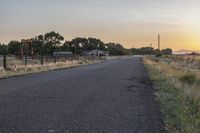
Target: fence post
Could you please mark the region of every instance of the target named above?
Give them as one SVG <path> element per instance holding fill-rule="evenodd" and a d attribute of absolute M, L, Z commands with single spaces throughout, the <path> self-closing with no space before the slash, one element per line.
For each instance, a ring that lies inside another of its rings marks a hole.
<path fill-rule="evenodd" d="M 25 66 L 27 66 L 27 54 L 25 57 Z"/>
<path fill-rule="evenodd" d="M 86 65 L 86 59 L 87 61 L 86 56 L 86 55 L 84 55 L 84 60 Z"/>
<path fill-rule="evenodd" d="M 54 63 L 58 62 L 57 61 L 57 54 L 54 58 Z"/>
<path fill-rule="evenodd" d="M 43 67 L 43 55 L 41 55 L 41 64 Z"/>
<path fill-rule="evenodd" d="M 3 66 L 6 71 L 7 69 L 7 65 L 6 54 L 4 54 L 3 57 Z"/>

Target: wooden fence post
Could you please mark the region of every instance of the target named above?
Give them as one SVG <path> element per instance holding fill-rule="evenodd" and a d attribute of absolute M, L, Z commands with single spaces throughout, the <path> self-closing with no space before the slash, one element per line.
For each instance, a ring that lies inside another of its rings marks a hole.
<path fill-rule="evenodd" d="M 27 55 L 25 55 L 25 66 L 27 66 Z"/>
<path fill-rule="evenodd" d="M 43 67 L 43 60 L 44 62 L 43 56 L 42 54 L 41 57 L 41 64 Z"/>
<path fill-rule="evenodd" d="M 58 62 L 57 61 L 57 54 L 54 58 L 54 63 Z"/>
<path fill-rule="evenodd" d="M 3 66 L 6 71 L 7 69 L 7 63 L 6 54 L 4 54 L 3 57 Z"/>

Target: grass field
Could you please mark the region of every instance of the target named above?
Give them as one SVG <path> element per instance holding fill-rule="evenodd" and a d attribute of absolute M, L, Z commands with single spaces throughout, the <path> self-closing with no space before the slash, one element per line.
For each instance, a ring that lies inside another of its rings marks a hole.
<path fill-rule="evenodd" d="M 166 56 L 161 58 L 149 57 L 145 57 L 143 61 L 146 67 L 149 72 L 150 77 L 154 83 L 156 89 L 156 93 L 157 99 L 161 105 L 161 110 L 165 117 L 164 120 L 166 131 L 171 133 L 200 133 L 200 76 L 199 61 L 198 57 L 192 58 L 194 57 L 176 56 Z"/>

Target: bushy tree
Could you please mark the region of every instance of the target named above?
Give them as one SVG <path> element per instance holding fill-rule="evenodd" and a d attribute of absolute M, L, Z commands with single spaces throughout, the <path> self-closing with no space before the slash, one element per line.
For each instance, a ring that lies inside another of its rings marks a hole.
<path fill-rule="evenodd" d="M 95 49 L 101 50 L 105 50 L 106 49 L 105 46 L 104 42 L 103 42 L 99 39 L 93 38 L 89 37 L 91 38 L 88 38 L 88 43 L 89 47 L 88 50 Z"/>
<path fill-rule="evenodd" d="M 168 48 L 165 48 L 167 49 L 163 49 L 162 52 L 161 50 L 162 54 L 167 55 L 172 55 L 172 51 L 173 53 L 172 49 Z"/>
<path fill-rule="evenodd" d="M 110 55 L 123 55 L 127 54 L 127 51 L 121 44 L 109 43 L 107 44 L 106 44 L 108 52 L 109 50 Z"/>
<path fill-rule="evenodd" d="M 139 54 L 138 53 L 138 49 L 136 48 L 130 48 L 129 50 L 130 54 L 135 55 Z"/>
<path fill-rule="evenodd" d="M 53 31 L 48 33 L 47 33 L 44 35 L 45 43 L 46 46 L 45 47 L 48 52 L 48 53 L 52 53 L 58 50 L 61 44 L 61 41 L 65 40 L 64 39 L 64 37 L 60 35 L 60 34 Z"/>
<path fill-rule="evenodd" d="M 15 55 L 19 55 L 22 48 L 22 44 L 20 42 L 16 41 L 10 41 L 8 44 L 8 52 L 11 54 Z"/>
<path fill-rule="evenodd" d="M 72 40 L 68 42 L 68 44 L 71 48 L 74 53 L 75 51 L 75 49 L 77 53 L 79 53 L 84 50 L 88 50 L 88 42 L 87 38 L 84 38 L 78 37 L 74 39 L 72 39 Z"/>
<path fill-rule="evenodd" d="M 39 35 L 37 36 L 33 39 L 32 46 L 35 54 L 37 54 L 42 55 L 47 54 L 48 51 L 45 44 L 45 40 L 43 35 Z"/>
<path fill-rule="evenodd" d="M 0 44 L 0 55 L 3 55 L 8 54 L 8 49 L 7 45 L 4 44 Z"/>
<path fill-rule="evenodd" d="M 92 38 L 84 38 L 78 37 L 74 39 L 71 39 L 73 40 L 67 42 L 69 46 L 73 48 L 73 52 L 75 48 L 76 49 L 78 54 L 79 53 L 82 51 L 92 50 L 97 49 L 95 50 L 99 49 L 97 50 L 103 50 L 107 49 L 105 47 L 104 41 L 103 43 L 100 39 Z"/>
<path fill-rule="evenodd" d="M 71 45 L 70 41 L 65 41 L 63 45 L 60 47 L 60 51 L 73 51 L 73 47 Z"/>

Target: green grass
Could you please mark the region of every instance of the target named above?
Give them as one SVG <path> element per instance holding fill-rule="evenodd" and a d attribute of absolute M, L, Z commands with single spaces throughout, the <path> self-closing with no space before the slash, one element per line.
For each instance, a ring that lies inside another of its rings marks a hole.
<path fill-rule="evenodd" d="M 173 69 L 173 74 L 168 75 L 167 71 L 165 71 L 166 68 L 160 64 L 152 60 L 151 59 L 151 63 L 144 61 L 146 67 L 149 72 L 150 77 L 154 83 L 156 90 L 156 99 L 160 102 L 161 106 L 161 110 L 165 117 L 164 118 L 165 127 L 167 131 L 167 132 L 178 133 L 200 133 L 200 95 L 196 95 L 200 92 L 200 88 L 197 83 L 197 78 L 195 74 L 191 73 L 185 73 L 180 76 L 179 73 L 180 73 L 177 69 L 177 74 Z M 157 67 L 161 68 L 163 69 L 157 69 L 159 68 Z M 159 65 L 161 66 L 156 66 Z"/>

